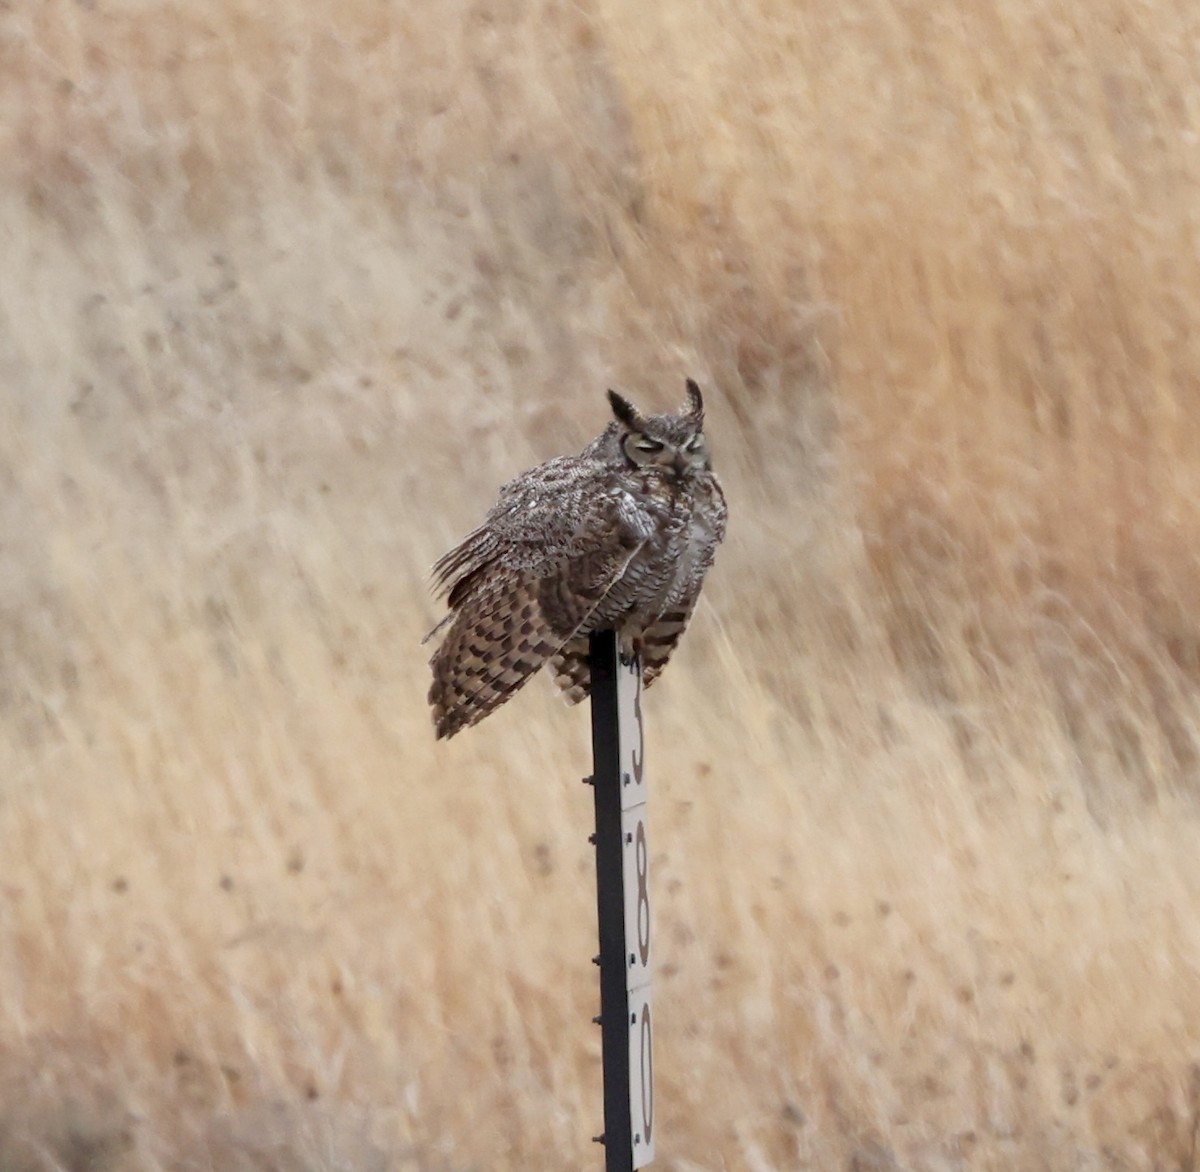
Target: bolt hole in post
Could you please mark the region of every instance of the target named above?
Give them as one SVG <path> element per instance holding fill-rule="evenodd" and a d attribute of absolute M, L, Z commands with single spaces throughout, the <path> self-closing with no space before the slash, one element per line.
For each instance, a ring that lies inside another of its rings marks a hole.
<path fill-rule="evenodd" d="M 640 659 L 621 657 L 616 633 L 603 630 L 590 636 L 590 657 L 596 830 L 591 839 L 596 848 L 604 1099 L 604 1134 L 596 1139 L 605 1145 L 605 1172 L 629 1172 L 652 1163 L 655 1150 L 651 992 L 652 937 L 641 694 L 642 678 Z"/>

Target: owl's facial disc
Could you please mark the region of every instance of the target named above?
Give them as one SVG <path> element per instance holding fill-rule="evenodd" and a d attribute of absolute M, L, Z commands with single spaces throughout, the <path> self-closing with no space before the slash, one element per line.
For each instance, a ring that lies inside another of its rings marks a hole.
<path fill-rule="evenodd" d="M 626 456 L 634 467 L 648 469 L 660 469 L 676 478 L 691 474 L 709 466 L 707 446 L 701 433 L 696 433 L 679 443 L 657 438 L 640 431 L 630 431 L 622 438 L 622 446 Z"/>

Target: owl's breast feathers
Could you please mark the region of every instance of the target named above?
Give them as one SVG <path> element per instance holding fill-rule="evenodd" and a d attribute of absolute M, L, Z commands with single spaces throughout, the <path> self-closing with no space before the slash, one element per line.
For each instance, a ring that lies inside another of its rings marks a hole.
<path fill-rule="evenodd" d="M 645 539 L 597 608 L 593 630 L 610 623 L 635 638 L 655 624 L 669 611 L 684 606 L 689 615 L 704 577 L 713 562 L 717 545 L 724 536 L 724 499 L 718 482 L 710 471 L 682 479 L 656 473 L 641 473 L 627 478 L 619 496 L 619 521 L 634 535 Z"/>
<path fill-rule="evenodd" d="M 711 564 L 711 554 L 724 537 L 725 521 L 725 500 L 719 482 L 710 470 L 683 478 L 657 474 L 643 474 L 636 477 L 633 485 L 625 490 L 622 515 L 636 535 L 669 557 L 674 553 L 682 557 L 684 550 L 676 547 L 676 538 L 686 535 L 689 543 L 707 545 L 711 537 L 711 547 L 707 564 Z"/>

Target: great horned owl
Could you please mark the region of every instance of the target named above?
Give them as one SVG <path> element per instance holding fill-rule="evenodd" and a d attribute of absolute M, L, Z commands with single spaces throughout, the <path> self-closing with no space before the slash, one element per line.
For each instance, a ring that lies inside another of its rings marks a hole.
<path fill-rule="evenodd" d="M 430 635 L 450 626 L 432 660 L 433 682 L 429 695 L 438 738 L 452 736 L 498 708 L 547 661 L 569 702 L 576 703 L 589 693 L 588 636 L 593 630 L 616 629 L 625 650 L 640 652 L 646 686 L 660 674 L 687 624 L 726 527 L 726 503 L 703 435 L 703 400 L 699 386 L 687 380 L 688 401 L 679 414 L 645 415 L 617 392 L 607 392 L 616 419 L 577 456 L 562 456 L 530 470 L 505 485 L 483 524 L 437 562 L 433 571 L 436 589 L 447 596 L 450 612 Z"/>

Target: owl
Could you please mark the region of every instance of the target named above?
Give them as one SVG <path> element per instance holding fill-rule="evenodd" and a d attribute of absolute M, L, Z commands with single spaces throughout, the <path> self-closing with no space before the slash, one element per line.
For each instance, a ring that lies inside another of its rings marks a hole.
<path fill-rule="evenodd" d="M 614 628 L 625 654 L 640 654 L 645 685 L 651 684 L 662 671 L 693 613 L 704 578 L 725 533 L 727 509 L 721 485 L 713 472 L 705 434 L 703 398 L 698 384 L 688 379 L 686 405 L 676 414 L 646 415 L 614 390 L 607 393 L 615 419 L 578 455 L 559 457 L 532 469 L 503 486 L 484 523 L 438 561 L 433 570 L 435 589 L 447 598 L 449 612 L 426 639 L 445 633 L 430 662 L 433 680 L 429 695 L 437 736 L 447 738 L 485 718 L 546 664 L 569 702 L 577 703 L 589 694 L 589 633 Z"/>

